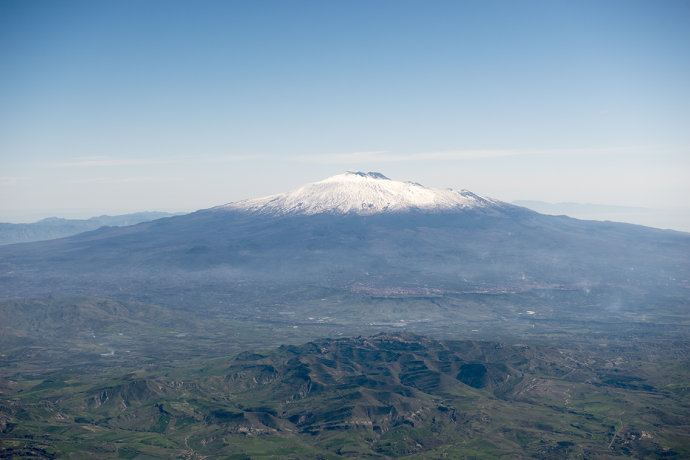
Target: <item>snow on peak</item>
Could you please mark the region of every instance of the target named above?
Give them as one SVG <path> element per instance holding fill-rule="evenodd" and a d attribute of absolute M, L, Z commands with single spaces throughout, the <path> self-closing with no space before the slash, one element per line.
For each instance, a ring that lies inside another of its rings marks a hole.
<path fill-rule="evenodd" d="M 379 179 L 390 180 L 389 178 L 382 174 L 378 172 L 366 172 L 368 173 L 357 171 L 350 171 L 338 176 L 334 176 L 331 178 L 336 178 L 341 176 L 356 175 L 354 176 L 364 177 L 368 177 L 376 179 Z"/>
<path fill-rule="evenodd" d="M 263 214 L 283 215 L 300 214 L 310 215 L 323 213 L 368 215 L 378 213 L 401 212 L 414 210 L 429 211 L 459 210 L 499 205 L 500 202 L 476 195 L 466 190 L 456 191 L 451 189 L 443 190 L 428 188 L 414 182 L 404 182 L 392 180 L 377 172 L 369 172 L 349 171 L 318 182 L 307 184 L 292 191 L 275 195 L 226 204 L 213 209 L 241 210 Z"/>

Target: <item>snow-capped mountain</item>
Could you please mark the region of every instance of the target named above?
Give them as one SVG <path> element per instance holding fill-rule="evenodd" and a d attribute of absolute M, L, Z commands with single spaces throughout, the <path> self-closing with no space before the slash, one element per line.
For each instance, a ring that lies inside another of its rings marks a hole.
<path fill-rule="evenodd" d="M 315 183 L 310 183 L 289 192 L 231 203 L 215 208 L 217 210 L 239 210 L 271 215 L 310 215 L 326 213 L 367 215 L 380 213 L 401 212 L 413 210 L 431 212 L 479 208 L 506 205 L 499 201 L 479 196 L 467 190 L 458 191 L 450 189 L 444 190 L 429 188 L 417 183 L 392 180 L 378 172 L 346 172 Z"/>
<path fill-rule="evenodd" d="M 0 247 L 0 299 L 44 295 L 125 295 L 148 302 L 155 298 L 175 305 L 193 291 L 195 306 L 203 295 L 207 306 L 215 308 L 231 299 L 261 302 L 263 290 L 280 285 L 280 297 L 303 299 L 305 286 L 318 287 L 342 300 L 353 293 L 423 293 L 436 292 L 532 295 L 535 303 L 555 301 L 564 305 L 596 305 L 608 308 L 613 301 L 648 309 L 650 302 L 672 304 L 688 297 L 690 234 L 608 222 L 582 221 L 561 216 L 549 216 L 464 191 L 438 190 L 407 182 L 392 181 L 377 173 L 345 173 L 283 194 L 239 202 L 126 227 L 108 227 L 62 239 Z M 455 309 L 460 301 L 454 297 L 447 303 Z M 543 294 L 544 289 L 556 289 L 556 294 Z M 514 302 L 525 302 L 524 296 Z"/>

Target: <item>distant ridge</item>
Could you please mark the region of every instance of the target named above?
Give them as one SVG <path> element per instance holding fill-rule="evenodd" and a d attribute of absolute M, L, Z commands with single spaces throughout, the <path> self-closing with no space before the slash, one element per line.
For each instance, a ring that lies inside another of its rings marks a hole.
<path fill-rule="evenodd" d="M 310 215 L 326 213 L 335 214 L 352 214 L 367 215 L 380 213 L 403 212 L 415 210 L 428 212 L 511 206 L 506 203 L 479 196 L 467 190 L 456 191 L 451 189 L 443 190 L 428 188 L 414 182 L 395 181 L 378 172 L 368 172 L 350 171 L 318 182 L 307 184 L 289 192 L 231 203 L 213 208 L 217 210 L 238 210 L 271 215 Z"/>
<path fill-rule="evenodd" d="M 667 228 L 679 231 L 690 232 L 690 208 L 685 207 L 670 207 L 650 208 L 638 206 L 627 206 L 570 202 L 562 202 L 554 203 L 532 200 L 516 200 L 511 204 L 531 209 L 542 214 L 555 215 L 566 215 L 577 219 L 592 220 L 605 220 L 629 223 L 659 228 Z"/>
<path fill-rule="evenodd" d="M 127 226 L 175 215 L 167 212 L 140 212 L 115 216 L 103 215 L 86 219 L 67 219 L 55 217 L 49 217 L 33 223 L 0 223 L 0 245 L 49 240 L 73 235 L 107 226 Z"/>

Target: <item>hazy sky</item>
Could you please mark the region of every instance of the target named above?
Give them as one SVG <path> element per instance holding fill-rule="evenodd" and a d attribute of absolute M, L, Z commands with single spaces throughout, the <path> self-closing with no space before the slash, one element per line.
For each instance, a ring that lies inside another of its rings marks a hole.
<path fill-rule="evenodd" d="M 413 180 L 429 186 L 462 188 L 503 200 L 567 201 L 666 208 L 690 207 L 690 1 L 391 1 L 119 1 L 0 0 L 0 221 L 18 221 L 51 215 L 69 217 L 143 210 L 192 210 L 283 191 L 348 170 L 377 170 L 394 179 Z"/>

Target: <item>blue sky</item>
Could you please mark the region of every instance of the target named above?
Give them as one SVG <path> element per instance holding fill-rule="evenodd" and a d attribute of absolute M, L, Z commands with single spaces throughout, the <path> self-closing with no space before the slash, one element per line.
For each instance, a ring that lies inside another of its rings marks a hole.
<path fill-rule="evenodd" d="M 690 1 L 682 1 L 320 1 L 83 1 L 0 0 L 0 222 L 54 215 L 70 217 L 144 210 L 193 210 L 250 197 L 280 192 L 348 170 L 377 170 L 395 179 L 418 181 L 428 186 L 462 188 L 504 200 L 571 201 L 673 209 L 690 207 Z"/>

